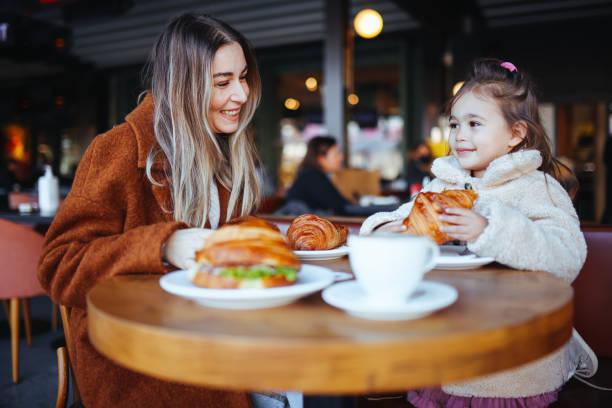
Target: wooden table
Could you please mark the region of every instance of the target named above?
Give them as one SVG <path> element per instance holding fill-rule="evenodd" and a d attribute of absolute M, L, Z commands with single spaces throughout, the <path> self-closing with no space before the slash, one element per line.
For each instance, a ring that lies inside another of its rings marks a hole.
<path fill-rule="evenodd" d="M 431 316 L 417 320 L 400 322 L 381 322 L 358 319 L 328 305 L 316 294 L 288 306 L 264 310 L 234 311 L 205 308 L 191 301 L 168 294 L 158 286 L 159 275 L 120 276 L 99 283 L 88 295 L 89 333 L 91 342 L 103 354 L 123 366 L 159 378 L 186 383 L 241 390 L 300 390 L 307 394 L 323 394 L 330 395 L 393 391 L 440 384 L 495 372 L 525 363 L 550 353 L 570 339 L 572 326 L 572 290 L 570 286 L 546 273 L 518 271 L 495 265 L 472 271 L 431 271 L 426 279 L 449 283 L 459 290 L 459 299 L 454 305 Z M 349 271 L 348 260 L 319 263 L 338 270 Z"/>

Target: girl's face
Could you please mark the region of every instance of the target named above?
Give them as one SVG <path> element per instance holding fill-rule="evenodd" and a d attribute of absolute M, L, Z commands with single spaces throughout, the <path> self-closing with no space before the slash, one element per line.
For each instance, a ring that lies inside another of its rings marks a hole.
<path fill-rule="evenodd" d="M 326 173 L 334 173 L 340 170 L 342 166 L 343 158 L 343 153 L 339 150 L 337 145 L 334 145 L 329 148 L 324 156 L 320 156 L 318 160 L 322 170 Z"/>
<path fill-rule="evenodd" d="M 514 132 L 506 122 L 500 109 L 493 99 L 488 98 L 470 91 L 459 98 L 452 107 L 450 119 L 450 145 L 453 153 L 463 168 L 471 171 L 473 177 L 481 177 L 490 163 L 494 160 L 509 152 L 523 140 L 519 131 Z"/>
<path fill-rule="evenodd" d="M 216 133 L 234 133 L 238 128 L 242 105 L 246 103 L 249 93 L 249 88 L 246 79 L 247 69 L 248 69 L 242 48 L 238 43 L 234 42 L 218 49 L 214 57 L 212 66 L 213 74 L 213 85 L 211 103 L 208 111 L 208 115 L 212 129 Z"/>

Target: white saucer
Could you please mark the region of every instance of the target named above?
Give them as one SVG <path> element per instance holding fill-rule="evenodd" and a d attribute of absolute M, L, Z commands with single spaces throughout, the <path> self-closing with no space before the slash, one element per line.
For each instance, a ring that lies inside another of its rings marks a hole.
<path fill-rule="evenodd" d="M 440 255 L 437 259 L 435 269 L 457 270 L 474 269 L 485 265 L 494 262 L 494 258 L 488 257 L 480 257 L 472 253 L 465 251 L 466 247 L 459 245 L 444 245 L 440 247 Z"/>
<path fill-rule="evenodd" d="M 295 250 L 294 253 L 298 256 L 300 260 L 328 260 L 340 258 L 348 254 L 349 250 L 348 246 L 344 245 L 330 250 Z"/>
<path fill-rule="evenodd" d="M 335 282 L 339 282 L 349 280 L 354 279 L 354 275 L 350 273 L 347 272 L 333 271 L 335 279 Z"/>
<path fill-rule="evenodd" d="M 231 309 L 255 309 L 266 308 L 284 305 L 320 290 L 332 284 L 336 278 L 336 273 L 327 268 L 311 265 L 302 265 L 297 277 L 296 283 L 290 286 L 261 289 L 209 289 L 196 286 L 190 280 L 189 271 L 183 270 L 170 273 L 160 277 L 160 285 L 164 290 L 173 294 L 191 299 L 205 306 L 216 308 Z"/>
<path fill-rule="evenodd" d="M 326 303 L 341 309 L 353 316 L 373 320 L 409 320 L 422 317 L 448 306 L 455 302 L 458 296 L 457 290 L 451 286 L 439 282 L 425 281 L 420 282 L 415 291 L 406 301 L 395 305 L 386 305 L 372 304 L 368 299 L 365 292 L 357 281 L 349 281 L 332 285 L 323 291 L 322 296 Z"/>

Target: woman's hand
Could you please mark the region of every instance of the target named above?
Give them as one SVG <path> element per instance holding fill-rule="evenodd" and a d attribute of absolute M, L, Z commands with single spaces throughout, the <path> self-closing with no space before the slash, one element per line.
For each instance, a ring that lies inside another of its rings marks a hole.
<path fill-rule="evenodd" d="M 196 265 L 195 256 L 195 252 L 202 248 L 207 238 L 213 231 L 209 229 L 195 228 L 189 229 L 181 229 L 176 231 L 170 236 L 163 249 L 162 254 L 162 258 L 176 267 L 180 269 L 188 269 Z"/>
<path fill-rule="evenodd" d="M 463 241 L 472 242 L 477 239 L 488 225 L 488 220 L 476 212 L 470 209 L 460 208 L 447 208 L 444 215 L 440 215 L 439 220 L 449 224 L 441 227 L 441 230 L 447 234 L 452 238 Z"/>
<path fill-rule="evenodd" d="M 399 220 L 395 221 L 389 222 L 375 229 L 375 232 L 381 232 L 400 233 L 405 232 L 407 228 L 403 223 L 403 220 Z"/>

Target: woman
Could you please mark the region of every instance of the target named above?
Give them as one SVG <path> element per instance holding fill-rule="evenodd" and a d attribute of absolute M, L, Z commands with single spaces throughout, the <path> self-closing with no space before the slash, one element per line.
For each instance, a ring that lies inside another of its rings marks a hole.
<path fill-rule="evenodd" d="M 345 214 L 345 208 L 349 201 L 342 196 L 330 180 L 329 175 L 338 172 L 342 167 L 343 153 L 339 150 L 334 137 L 319 136 L 311 139 L 308 144 L 306 154 L 301 164 L 296 180 L 287 192 L 286 198 L 288 202 L 297 201 L 304 203 L 310 210 L 328 212 L 336 214 Z"/>
<path fill-rule="evenodd" d="M 255 171 L 256 158 L 253 144 L 245 130 L 254 113 L 260 97 L 260 80 L 253 51 L 242 35 L 221 21 L 204 15 L 187 14 L 174 19 L 159 37 L 152 51 L 148 72 L 150 90 L 139 105 L 126 118 L 126 122 L 95 138 L 80 163 L 71 192 L 63 204 L 46 236 L 46 242 L 39 269 L 39 279 L 54 301 L 72 308 L 70 323 L 73 336 L 69 351 L 84 405 L 88 407 L 154 407 L 171 406 L 248 407 L 249 399 L 246 394 L 217 391 L 165 382 L 121 368 L 98 353 L 88 340 L 87 329 L 86 294 L 97 282 L 115 275 L 134 273 L 163 273 L 172 269 L 188 267 L 193 260 L 194 250 L 201 246 L 210 231 L 234 217 L 250 214 L 260 202 L 260 190 Z"/>

